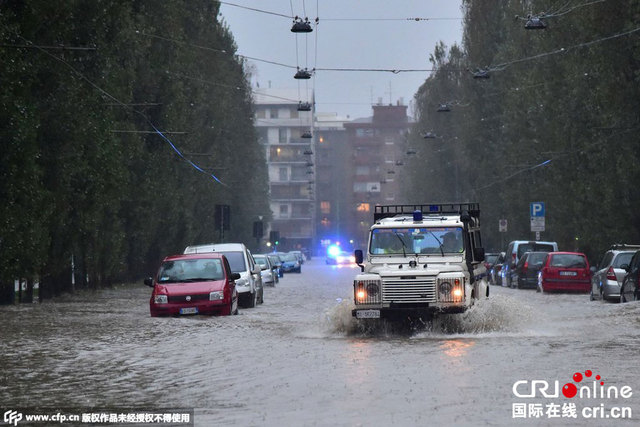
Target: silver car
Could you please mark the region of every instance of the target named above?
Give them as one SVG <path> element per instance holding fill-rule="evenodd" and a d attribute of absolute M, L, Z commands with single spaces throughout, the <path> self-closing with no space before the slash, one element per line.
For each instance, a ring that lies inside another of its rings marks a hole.
<path fill-rule="evenodd" d="M 273 287 L 275 286 L 277 274 L 275 272 L 275 268 L 272 264 L 268 256 L 263 254 L 255 254 L 254 259 L 256 263 L 260 265 L 262 270 L 261 272 L 262 280 L 264 286 L 269 286 Z"/>
<path fill-rule="evenodd" d="M 606 251 L 595 272 L 592 277 L 590 300 L 602 299 L 613 301 L 619 301 L 620 297 L 620 288 L 624 277 L 627 273 L 624 267 L 628 267 L 633 255 L 640 247 L 635 245 L 613 245 L 610 249 Z"/>

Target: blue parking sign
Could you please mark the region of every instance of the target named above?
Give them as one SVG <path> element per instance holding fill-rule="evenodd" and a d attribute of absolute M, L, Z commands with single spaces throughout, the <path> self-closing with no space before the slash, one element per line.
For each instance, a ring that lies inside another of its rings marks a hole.
<path fill-rule="evenodd" d="M 544 217 L 545 215 L 545 206 L 544 202 L 531 202 L 530 205 L 530 216 L 533 217 Z"/>

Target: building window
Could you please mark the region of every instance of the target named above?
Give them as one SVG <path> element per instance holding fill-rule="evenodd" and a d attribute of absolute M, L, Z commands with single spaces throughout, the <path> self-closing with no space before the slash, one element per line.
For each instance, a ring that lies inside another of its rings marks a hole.
<path fill-rule="evenodd" d="M 370 204 L 368 203 L 359 203 L 356 208 L 358 212 L 369 212 L 370 210 Z"/>
<path fill-rule="evenodd" d="M 270 109 L 269 110 L 269 118 L 274 119 L 278 118 L 278 109 L 276 108 L 272 108 Z"/>
<path fill-rule="evenodd" d="M 284 167 L 280 168 L 279 169 L 279 181 L 288 181 L 288 168 Z"/>
<path fill-rule="evenodd" d="M 290 118 L 297 118 L 299 117 L 299 113 L 298 112 L 297 107 L 291 110 L 290 111 Z"/>
<path fill-rule="evenodd" d="M 329 214 L 331 211 L 331 206 L 329 201 L 321 201 L 320 205 L 320 209 L 322 214 Z"/>
<path fill-rule="evenodd" d="M 366 192 L 367 190 L 367 183 L 361 182 L 357 182 L 353 184 L 353 191 L 356 192 Z"/>
<path fill-rule="evenodd" d="M 286 204 L 281 204 L 280 207 L 280 215 L 283 216 L 288 216 L 289 210 L 289 206 Z"/>
<path fill-rule="evenodd" d="M 287 129 L 285 128 L 279 128 L 279 143 L 281 143 L 282 144 L 287 142 Z"/>
<path fill-rule="evenodd" d="M 357 165 L 355 174 L 360 176 L 364 175 L 369 175 L 369 170 L 370 172 L 369 166 L 358 166 Z"/>
<path fill-rule="evenodd" d="M 256 117 L 260 119 L 262 119 L 266 118 L 266 111 L 263 109 L 261 109 L 256 112 Z"/>

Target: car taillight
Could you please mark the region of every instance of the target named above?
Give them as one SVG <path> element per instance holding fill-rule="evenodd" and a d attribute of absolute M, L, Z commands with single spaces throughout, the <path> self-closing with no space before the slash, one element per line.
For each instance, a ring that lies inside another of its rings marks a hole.
<path fill-rule="evenodd" d="M 607 272 L 606 277 L 607 280 L 617 280 L 615 273 L 613 269 L 613 267 L 610 267 Z"/>
<path fill-rule="evenodd" d="M 524 271 L 526 272 L 528 268 L 528 261 L 525 261 L 523 268 L 523 272 Z"/>

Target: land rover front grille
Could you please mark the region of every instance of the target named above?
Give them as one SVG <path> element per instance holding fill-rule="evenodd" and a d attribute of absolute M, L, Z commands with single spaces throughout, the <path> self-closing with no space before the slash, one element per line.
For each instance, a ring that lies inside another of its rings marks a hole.
<path fill-rule="evenodd" d="M 392 303 L 390 302 L 407 303 L 436 302 L 436 282 L 435 277 L 405 276 L 399 276 L 397 277 L 388 277 L 383 279 L 382 284 L 382 295 L 383 303 Z"/>

